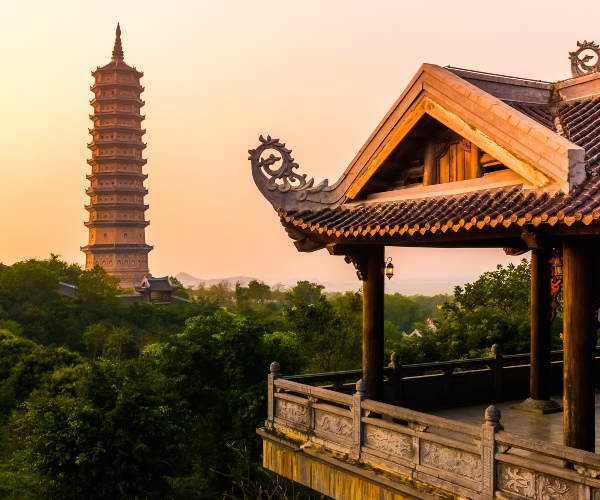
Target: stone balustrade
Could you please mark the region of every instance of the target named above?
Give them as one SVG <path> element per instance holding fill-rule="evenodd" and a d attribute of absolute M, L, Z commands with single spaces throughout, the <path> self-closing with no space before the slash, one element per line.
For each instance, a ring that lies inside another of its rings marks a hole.
<path fill-rule="evenodd" d="M 504 432 L 500 412 L 493 404 L 482 416 L 482 426 L 471 425 L 387 404 L 369 400 L 365 383 L 359 379 L 354 394 L 346 394 L 322 387 L 316 387 L 281 377 L 278 363 L 272 363 L 268 383 L 268 415 L 265 428 L 258 431 L 265 443 L 264 467 L 336 498 L 347 498 L 349 485 L 362 491 L 394 493 L 404 498 L 452 498 L 487 499 L 495 497 L 517 499 L 600 499 L 600 455 Z"/>

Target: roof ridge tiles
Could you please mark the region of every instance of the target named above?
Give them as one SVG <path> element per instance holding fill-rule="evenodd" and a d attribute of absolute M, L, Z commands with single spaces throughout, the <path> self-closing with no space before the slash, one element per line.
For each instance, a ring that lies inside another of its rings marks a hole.
<path fill-rule="evenodd" d="M 412 207 L 407 204 L 404 208 L 403 210 L 399 210 L 393 217 L 389 223 L 395 226 L 399 226 L 400 223 L 404 220 L 404 216 L 410 212 Z"/>
<path fill-rule="evenodd" d="M 503 197 L 494 201 L 490 207 L 488 211 L 484 217 L 484 221 L 489 222 L 493 216 L 494 217 L 502 216 L 502 219 L 504 219 L 504 214 L 506 211 L 506 206 L 513 200 L 517 207 L 521 205 L 523 201 L 521 196 L 518 195 L 521 193 L 516 193 L 513 191 L 508 193 Z"/>
<path fill-rule="evenodd" d="M 575 116 L 578 111 L 575 106 L 571 104 L 565 103 L 564 105 L 557 108 L 558 113 L 560 118 L 562 122 L 566 124 L 570 120 L 574 114 Z"/>
<path fill-rule="evenodd" d="M 432 212 L 434 212 L 436 208 L 435 203 L 430 200 L 426 203 L 426 204 L 423 210 L 418 215 L 417 220 L 416 218 L 417 223 L 420 223 L 427 220 L 432 214 Z"/>
<path fill-rule="evenodd" d="M 594 125 L 598 120 L 598 116 L 584 116 L 575 123 L 566 123 L 573 141 L 578 140 L 575 138 L 580 136 L 585 135 L 584 132 Z"/>

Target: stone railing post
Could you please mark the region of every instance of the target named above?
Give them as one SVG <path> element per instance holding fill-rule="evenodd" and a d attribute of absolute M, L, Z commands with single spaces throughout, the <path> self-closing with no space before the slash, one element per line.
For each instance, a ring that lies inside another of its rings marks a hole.
<path fill-rule="evenodd" d="M 353 440 L 351 458 L 358 460 L 360 457 L 360 451 L 363 441 L 362 410 L 362 401 L 369 398 L 367 391 L 367 384 L 364 379 L 360 379 L 356 384 L 356 392 L 353 396 L 352 412 L 353 416 Z"/>
<path fill-rule="evenodd" d="M 388 367 L 392 369 L 392 404 L 396 406 L 402 406 L 402 364 L 400 358 L 396 352 L 392 353 Z"/>
<path fill-rule="evenodd" d="M 485 498 L 493 498 L 497 479 L 496 462 L 494 457 L 496 449 L 495 438 L 495 434 L 500 430 L 504 430 L 500 422 L 501 414 L 500 410 L 496 406 L 492 405 L 485 410 L 484 416 L 486 421 L 482 426 L 482 439 L 481 443 L 482 463 L 482 493 Z"/>
<path fill-rule="evenodd" d="M 503 362 L 502 355 L 500 351 L 500 347 L 498 344 L 494 344 L 491 348 L 491 357 L 494 360 L 492 364 L 493 374 L 494 403 L 495 401 L 497 403 L 503 401 Z"/>
<path fill-rule="evenodd" d="M 266 427 L 272 429 L 274 425 L 275 407 L 275 402 L 274 391 L 275 393 L 274 381 L 281 376 L 280 373 L 280 366 L 278 362 L 275 361 L 270 364 L 270 373 L 268 376 L 268 413 L 267 418 Z"/>

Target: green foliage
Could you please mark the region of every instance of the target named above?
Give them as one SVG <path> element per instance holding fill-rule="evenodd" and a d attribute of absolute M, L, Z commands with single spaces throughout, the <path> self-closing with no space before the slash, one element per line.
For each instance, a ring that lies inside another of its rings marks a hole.
<path fill-rule="evenodd" d="M 9 319 L 0 319 L 0 331 L 4 330 L 14 334 L 18 336 L 22 336 L 22 329 L 21 325 L 17 322 Z"/>
<path fill-rule="evenodd" d="M 485 273 L 475 282 L 455 288 L 453 301 L 445 304 L 442 309 L 443 313 L 438 326 L 439 330 L 451 340 L 447 343 L 447 351 L 450 359 L 462 356 L 477 357 L 487 352 L 493 344 L 498 343 L 506 354 L 528 352 L 530 336 L 530 269 L 528 261 L 524 260 L 517 266 L 510 264 L 506 267 L 499 265 L 495 271 Z"/>
<path fill-rule="evenodd" d="M 428 318 L 436 319 L 441 315 L 440 306 L 451 299 L 450 295 L 437 295 L 429 297 L 420 295 L 407 296 L 397 293 L 391 295 L 385 295 L 384 300 L 384 310 L 385 320 L 395 325 L 400 332 L 410 333 L 414 328 L 415 323 L 424 321 Z"/>
<path fill-rule="evenodd" d="M 104 323 L 94 323 L 87 327 L 83 333 L 82 339 L 88 351 L 94 361 L 99 355 L 104 356 L 106 352 L 106 343 L 111 329 Z"/>
<path fill-rule="evenodd" d="M 117 277 L 107 274 L 105 270 L 98 265 L 93 268 L 82 272 L 79 279 L 76 295 L 76 304 L 83 319 L 86 326 L 90 324 L 108 317 L 112 317 L 122 315 L 124 311 L 124 306 L 122 300 L 118 297 L 122 292 L 119 286 L 119 280 Z"/>
<path fill-rule="evenodd" d="M 56 271 L 63 267 L 54 257 L 46 261 L 29 260 L 17 263 L 0 269 L 0 311 L 4 311 L 0 317 L 16 322 L 21 325 L 23 335 L 32 340 L 45 343 L 61 342 L 64 337 L 61 327 L 61 322 L 67 315 L 67 305 L 58 292 L 59 280 L 62 274 Z"/>
<path fill-rule="evenodd" d="M 206 287 L 204 283 L 200 283 L 195 289 L 188 289 L 189 294 L 196 298 L 205 300 L 210 303 L 214 303 L 218 306 L 226 308 L 231 307 L 234 303 L 234 293 L 229 282 L 227 281 L 222 281 L 217 284 L 207 287 Z"/>
<path fill-rule="evenodd" d="M 226 283 L 185 291 L 193 301 L 161 306 L 143 301 L 124 306 L 116 282 L 99 267 L 86 272 L 53 256 L 45 261 L 31 260 L 0 267 L 0 497 L 28 498 L 25 491 L 38 498 L 217 498 L 225 494 L 238 498 L 310 498 L 310 493 L 292 491 L 251 464 L 259 459 L 260 441 L 254 434 L 266 415 L 266 378 L 270 362 L 278 360 L 284 374 L 345 370 L 361 367 L 362 301 L 361 293 L 325 294 L 323 285 L 302 281 L 288 291 L 255 280 L 234 290 Z M 385 334 L 388 351 L 397 350 L 405 364 L 485 355 L 493 343 L 500 343 L 503 352 L 526 352 L 529 344 L 529 267 L 525 260 L 517 266 L 499 267 L 472 283 L 456 288 L 453 296 L 421 297 L 396 294 L 385 297 Z M 58 295 L 59 280 L 79 285 L 75 299 Z M 423 337 L 406 337 L 416 326 Z M 434 317 L 436 329 L 423 322 Z M 72 350 L 89 354 L 88 362 Z"/>
<path fill-rule="evenodd" d="M 237 447 L 245 447 L 251 450 L 253 459 L 258 459 L 258 451 L 254 432 L 264 418 L 266 407 L 266 378 L 269 364 L 277 359 L 288 373 L 300 372 L 303 368 L 283 335 L 268 334 L 265 327 L 254 321 L 218 310 L 214 315 L 191 318 L 182 334 L 172 336 L 147 348 L 145 355 L 154 365 L 158 371 L 170 380 L 172 393 L 188 405 L 191 417 L 187 432 L 202 437 L 189 444 L 188 455 L 192 470 L 189 477 L 202 477 L 204 488 L 208 489 L 223 485 L 223 474 L 237 459 L 236 454 L 223 445 L 235 442 Z M 183 489 L 185 481 L 179 480 Z"/>
<path fill-rule="evenodd" d="M 0 419 L 6 419 L 19 404 L 26 400 L 33 391 L 41 388 L 50 382 L 51 377 L 55 370 L 65 367 L 79 365 L 82 361 L 80 356 L 63 348 L 51 348 L 39 345 L 29 340 L 14 335 L 6 331 L 0 331 Z"/>
<path fill-rule="evenodd" d="M 106 341 L 107 355 L 111 358 L 120 361 L 123 359 L 126 349 L 130 346 L 133 341 L 133 336 L 130 329 L 126 327 L 113 327 L 108 334 Z"/>
<path fill-rule="evenodd" d="M 309 305 L 314 305 L 321 297 L 325 286 L 305 281 L 298 281 L 296 286 L 289 290 L 286 294 L 287 301 L 292 305 L 304 304 Z"/>
<path fill-rule="evenodd" d="M 22 421 L 21 431 L 26 433 L 26 457 L 32 468 L 40 474 L 42 491 L 49 498 L 79 499 L 130 498 L 164 498 L 172 492 L 167 477 L 179 468 L 186 421 L 179 409 L 179 404 L 165 389 L 165 378 L 144 363 L 132 362 L 116 364 L 105 360 L 92 365 L 86 375 L 76 384 L 75 396 L 61 395 L 52 398 L 37 397 L 26 403 L 27 413 Z"/>
<path fill-rule="evenodd" d="M 452 300 L 445 303 L 441 309 L 442 315 L 435 321 L 436 329 L 431 331 L 424 323 L 419 328 L 423 337 L 404 337 L 400 340 L 393 339 L 388 341 L 386 349 L 396 351 L 404 363 L 415 363 L 479 357 L 487 356 L 492 345 L 496 343 L 500 345 L 503 352 L 510 354 L 527 352 L 529 348 L 530 329 L 529 318 L 530 269 L 528 261 L 522 260 L 519 265 L 497 266 L 496 270 L 484 273 L 479 279 L 462 287 L 456 286 Z"/>
<path fill-rule="evenodd" d="M 316 292 L 322 289 L 321 285 L 307 286 L 304 281 L 301 286 L 301 293 L 294 296 L 309 300 L 316 299 L 313 304 L 296 298 L 293 306 L 284 309 L 284 313 L 297 337 L 297 341 L 303 348 L 304 353 L 312 361 L 308 369 L 312 372 L 326 372 L 357 368 L 360 367 L 362 338 L 362 299 L 359 293 L 349 292 L 331 302 L 322 294 L 317 296 Z"/>
<path fill-rule="evenodd" d="M 271 298 L 271 291 L 269 286 L 263 282 L 256 280 L 251 280 L 248 284 L 248 298 L 253 301 L 262 305 Z"/>

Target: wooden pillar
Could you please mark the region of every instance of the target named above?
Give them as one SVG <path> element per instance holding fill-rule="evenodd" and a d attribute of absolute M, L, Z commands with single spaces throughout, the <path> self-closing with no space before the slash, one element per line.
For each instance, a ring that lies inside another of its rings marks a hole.
<path fill-rule="evenodd" d="M 530 380 L 530 397 L 534 400 L 549 400 L 550 396 L 551 356 L 550 328 L 551 308 L 551 297 L 550 284 L 551 280 L 550 253 L 548 249 L 533 249 L 531 256 L 531 324 L 530 351 L 531 355 Z"/>
<path fill-rule="evenodd" d="M 477 178 L 483 176 L 483 170 L 482 165 L 480 159 L 480 149 L 473 143 L 471 144 L 470 169 L 470 178 Z"/>
<path fill-rule="evenodd" d="M 579 237 L 563 242 L 563 265 L 564 279 L 563 283 L 564 349 L 563 385 L 564 389 L 564 444 L 571 447 L 595 452 L 595 412 L 594 367 L 597 323 L 595 270 L 596 248 L 596 240 L 592 237 Z"/>
<path fill-rule="evenodd" d="M 423 185 L 426 186 L 436 184 L 439 182 L 438 177 L 437 164 L 435 154 L 435 144 L 432 138 L 428 140 L 426 147 L 424 161 L 424 170 Z"/>
<path fill-rule="evenodd" d="M 383 401 L 384 338 L 384 258 L 385 247 L 381 245 L 367 247 L 365 264 L 366 272 L 363 282 L 363 345 L 362 358 L 363 378 L 367 383 L 368 391 L 372 399 L 376 401 Z"/>

